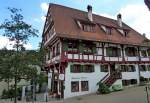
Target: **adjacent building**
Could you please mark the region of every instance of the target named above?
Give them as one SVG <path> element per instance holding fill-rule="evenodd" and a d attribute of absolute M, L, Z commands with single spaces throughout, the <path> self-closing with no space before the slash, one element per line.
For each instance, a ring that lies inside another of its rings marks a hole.
<path fill-rule="evenodd" d="M 48 86 L 52 93 L 58 94 L 61 98 L 65 98 L 87 94 L 96 92 L 98 88 L 97 82 L 101 82 L 109 86 L 111 90 L 119 90 L 126 86 L 134 85 L 138 85 L 139 83 L 144 81 L 147 82 L 150 80 L 150 40 L 133 29 L 126 24 L 122 22 L 122 18 L 121 14 L 117 14 L 117 20 L 115 20 L 98 15 L 92 13 L 92 6 L 88 5 L 87 12 L 55 4 L 49 4 L 49 7 L 45 23 L 42 37 L 43 39 L 43 45 L 46 49 L 47 53 L 45 57 L 45 68 L 48 72 Z"/>

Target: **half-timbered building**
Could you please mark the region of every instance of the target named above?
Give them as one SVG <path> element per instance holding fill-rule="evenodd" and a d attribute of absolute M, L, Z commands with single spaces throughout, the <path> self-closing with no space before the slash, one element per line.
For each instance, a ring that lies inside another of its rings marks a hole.
<path fill-rule="evenodd" d="M 126 86 L 137 85 L 144 81 L 149 81 L 150 77 L 150 46 L 149 39 L 146 38 L 145 35 L 142 35 L 130 27 L 126 24 L 122 22 L 122 18 L 121 14 L 117 14 L 116 20 L 108 18 L 98 15 L 92 13 L 92 6 L 87 6 L 87 11 L 83 11 L 59 5 L 55 4 L 49 4 L 49 7 L 45 23 L 42 37 L 43 39 L 43 45 L 47 52 L 45 58 L 45 63 L 44 67 L 48 72 L 48 86 L 51 92 L 57 94 L 61 96 L 61 98 L 65 98 L 87 94 L 96 92 L 98 88 L 97 82 L 101 82 L 104 83 L 112 89 L 110 90 L 118 90 L 122 89 Z"/>

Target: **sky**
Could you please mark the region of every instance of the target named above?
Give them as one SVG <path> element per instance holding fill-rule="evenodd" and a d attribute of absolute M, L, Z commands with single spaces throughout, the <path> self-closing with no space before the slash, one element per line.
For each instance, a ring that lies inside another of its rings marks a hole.
<path fill-rule="evenodd" d="M 140 33 L 143 34 L 144 32 L 149 39 L 150 39 L 150 12 L 144 3 L 144 0 L 0 0 L 0 24 L 4 22 L 5 19 L 9 18 L 10 14 L 10 13 L 7 8 L 10 7 L 19 8 L 17 9 L 22 9 L 22 14 L 24 17 L 24 21 L 31 25 L 38 30 L 39 30 L 38 37 L 30 38 L 28 43 L 24 45 L 26 48 L 27 49 L 37 49 L 42 39 L 42 32 L 44 25 L 45 20 L 45 16 L 47 13 L 48 7 L 48 3 L 53 3 L 62 5 L 81 10 L 87 11 L 87 5 L 92 5 L 93 9 L 93 13 L 104 16 L 109 17 L 115 19 L 117 14 L 120 13 L 122 14 L 122 20 L 131 27 L 136 30 Z M 2 36 L 2 32 L 0 29 L 0 49 L 4 47 L 7 47 L 8 49 L 12 49 L 12 46 L 14 42 L 10 42 L 7 37 Z"/>

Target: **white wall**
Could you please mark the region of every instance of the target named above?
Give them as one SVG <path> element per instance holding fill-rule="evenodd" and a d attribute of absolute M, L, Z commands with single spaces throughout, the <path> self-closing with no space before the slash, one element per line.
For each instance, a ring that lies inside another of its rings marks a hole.
<path fill-rule="evenodd" d="M 66 69 L 65 76 L 65 83 L 64 98 L 66 98 L 76 96 L 82 95 L 84 94 L 93 93 L 97 91 L 98 87 L 96 84 L 106 75 L 107 75 L 107 73 L 101 72 L 100 71 L 100 65 L 98 64 L 94 64 L 95 70 L 93 73 L 70 73 L 70 67 L 71 63 L 68 63 L 68 65 Z M 71 81 L 79 81 L 79 92 L 71 92 Z M 89 82 L 89 91 L 81 92 L 81 81 L 85 81 L 85 80 Z"/>
<path fill-rule="evenodd" d="M 133 64 L 135 67 L 136 71 L 134 72 L 122 72 L 122 80 L 128 80 L 133 79 L 137 79 L 138 84 L 139 82 L 139 72 L 138 65 L 137 64 Z M 128 63 L 127 65 L 129 65 Z M 131 65 L 131 64 L 130 63 L 130 65 Z"/>

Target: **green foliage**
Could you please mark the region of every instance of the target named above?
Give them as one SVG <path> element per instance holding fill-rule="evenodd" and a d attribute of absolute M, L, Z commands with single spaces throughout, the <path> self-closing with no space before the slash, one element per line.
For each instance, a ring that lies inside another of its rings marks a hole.
<path fill-rule="evenodd" d="M 109 87 L 103 83 L 100 82 L 96 84 L 99 86 L 98 91 L 99 93 L 104 94 L 110 93 Z"/>
<path fill-rule="evenodd" d="M 4 32 L 3 36 L 5 36 L 9 38 L 9 40 L 14 41 L 15 41 L 14 49 L 15 48 L 19 48 L 21 51 L 23 48 L 23 44 L 28 43 L 26 42 L 30 39 L 28 38 L 32 36 L 37 36 L 38 30 L 37 30 L 33 28 L 32 27 L 31 25 L 26 23 L 25 21 L 24 23 L 24 18 L 22 14 L 21 13 L 21 9 L 12 8 L 8 8 L 8 10 L 9 10 L 11 14 L 10 15 L 10 20 L 6 19 L 5 20 L 0 26 L 0 29 L 4 30 Z"/>
<path fill-rule="evenodd" d="M 4 89 L 2 93 L 1 99 L 2 98 L 3 99 L 14 98 L 15 96 L 15 89 L 11 88 L 12 89 L 6 90 Z M 21 96 L 21 89 L 19 88 L 17 88 L 17 96 Z"/>
<path fill-rule="evenodd" d="M 11 79 L 15 80 L 15 103 L 17 103 L 16 97 L 17 95 L 17 82 L 18 82 L 22 79 L 29 79 L 33 78 L 36 73 L 36 70 L 33 62 L 37 61 L 36 60 L 35 57 L 32 61 L 30 56 L 27 56 L 27 53 L 23 52 L 26 49 L 22 46 L 25 44 L 26 44 L 30 37 L 39 36 L 37 35 L 38 31 L 39 30 L 34 29 L 31 25 L 25 22 L 24 19 L 23 15 L 21 13 L 21 9 L 12 8 L 8 8 L 11 14 L 10 15 L 10 19 L 5 19 L 5 21 L 1 24 L 0 25 L 0 29 L 2 29 L 4 31 L 3 36 L 5 36 L 9 38 L 9 40 L 14 41 L 15 44 L 13 46 L 16 51 L 17 52 L 15 52 L 9 56 L 6 57 L 8 58 L 3 58 L 1 59 L 2 63 L 0 65 L 0 71 L 2 71 L 0 74 L 0 78 L 3 79 L 5 79 L 5 77 L 4 75 L 8 75 L 7 72 L 7 70 L 9 74 L 10 72 Z M 8 69 L 4 71 L 4 70 L 7 66 Z M 7 65 L 11 66 L 8 68 Z M 4 73 L 3 75 L 3 71 Z"/>
<path fill-rule="evenodd" d="M 120 85 L 112 85 L 112 90 L 114 91 L 118 91 L 122 90 L 122 86 Z"/>

